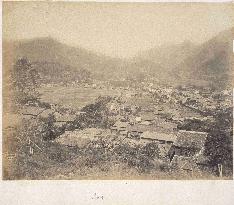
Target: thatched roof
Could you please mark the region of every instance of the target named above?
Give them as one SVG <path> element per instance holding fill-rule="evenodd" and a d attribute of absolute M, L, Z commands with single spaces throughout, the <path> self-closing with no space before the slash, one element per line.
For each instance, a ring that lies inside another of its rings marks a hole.
<path fill-rule="evenodd" d="M 204 146 L 208 133 L 204 132 L 188 131 L 180 130 L 177 135 L 177 138 L 174 144 L 175 146 L 182 147 L 191 147 L 199 149 L 202 149 Z"/>
<path fill-rule="evenodd" d="M 141 136 L 142 139 L 146 139 L 157 140 L 162 141 L 160 140 L 165 141 L 174 142 L 176 139 L 176 135 L 172 134 L 160 133 L 156 132 L 152 132 L 146 131 L 148 132 L 144 132 Z"/>

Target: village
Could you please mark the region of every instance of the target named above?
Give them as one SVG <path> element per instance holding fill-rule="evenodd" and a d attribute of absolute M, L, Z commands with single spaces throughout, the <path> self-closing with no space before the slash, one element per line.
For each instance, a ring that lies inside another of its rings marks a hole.
<path fill-rule="evenodd" d="M 24 120 L 46 119 L 49 126 L 47 126 L 47 134 L 43 139 L 69 147 L 87 148 L 89 144 L 100 139 L 113 139 L 119 143 L 126 144 L 131 147 L 144 146 L 151 143 L 156 144 L 159 150 L 159 158 L 168 164 L 168 166 L 176 166 L 180 171 L 191 175 L 210 166 L 208 163 L 209 160 L 204 153 L 205 145 L 209 130 L 207 128 L 214 126 L 215 122 L 214 113 L 219 109 L 224 109 L 232 107 L 231 92 L 225 90 L 221 92 L 214 92 L 208 89 L 198 89 L 189 86 L 176 88 L 170 86 L 158 85 L 151 83 L 142 83 L 137 86 L 111 86 L 111 82 L 97 82 L 93 83 L 86 83 L 78 86 L 84 89 L 108 89 L 113 92 L 113 96 L 104 103 L 104 107 L 100 107 L 95 110 L 95 101 L 89 104 L 94 110 L 82 108 L 78 110 L 56 104 L 41 102 L 40 103 L 30 102 L 23 108 L 21 113 Z M 31 140 L 32 143 L 29 142 L 29 153 L 32 155 L 39 151 L 38 146 Z M 96 119 L 97 114 L 99 117 L 95 123 L 85 123 L 87 116 Z M 222 175 L 222 165 L 217 164 L 219 175 Z M 48 129 L 52 129 L 51 134 L 48 134 Z M 102 98 L 108 97 L 104 92 Z M 206 129 L 202 129 L 205 124 Z M 103 121 L 108 122 L 103 124 Z"/>

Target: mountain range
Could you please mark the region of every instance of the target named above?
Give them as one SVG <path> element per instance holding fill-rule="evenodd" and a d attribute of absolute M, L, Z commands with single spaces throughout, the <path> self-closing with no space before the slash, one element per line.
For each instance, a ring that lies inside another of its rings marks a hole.
<path fill-rule="evenodd" d="M 4 67 L 8 67 L 20 57 L 27 57 L 30 61 L 38 70 L 45 79 L 49 76 L 48 80 L 55 79 L 62 81 L 65 73 L 68 78 L 76 73 L 80 73 L 80 78 L 83 78 L 82 73 L 90 74 L 92 78 L 105 80 L 126 79 L 144 80 L 146 76 L 153 76 L 160 82 L 172 85 L 184 84 L 210 86 L 221 87 L 232 86 L 234 58 L 233 51 L 234 28 L 221 32 L 216 36 L 200 45 L 196 45 L 188 41 L 179 44 L 156 47 L 139 53 L 134 57 L 130 59 L 123 59 L 110 57 L 81 48 L 69 46 L 49 37 L 41 38 L 37 38 L 29 40 L 20 40 L 12 42 L 7 41 L 3 41 L 3 62 Z"/>

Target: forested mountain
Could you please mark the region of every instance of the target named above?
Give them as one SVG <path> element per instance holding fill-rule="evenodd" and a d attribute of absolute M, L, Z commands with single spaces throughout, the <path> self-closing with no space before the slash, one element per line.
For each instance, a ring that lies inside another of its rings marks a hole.
<path fill-rule="evenodd" d="M 134 58 L 128 59 L 123 59 L 108 57 L 82 48 L 69 46 L 59 42 L 51 38 L 40 38 L 29 40 L 10 42 L 3 42 L 3 62 L 5 67 L 10 65 L 10 62 L 16 62 L 17 58 L 26 57 L 38 71 L 41 75 L 44 81 L 65 81 L 67 82 L 84 80 L 92 78 L 105 80 L 112 79 L 127 79 L 144 80 L 146 76 L 150 76 L 155 77 L 158 81 L 166 82 L 171 85 L 186 84 L 222 87 L 231 86 L 233 70 L 233 62 L 232 41 L 234 38 L 234 28 L 222 32 L 208 41 L 200 45 L 195 45 L 188 41 L 175 45 L 168 45 L 150 49 L 139 53 Z"/>

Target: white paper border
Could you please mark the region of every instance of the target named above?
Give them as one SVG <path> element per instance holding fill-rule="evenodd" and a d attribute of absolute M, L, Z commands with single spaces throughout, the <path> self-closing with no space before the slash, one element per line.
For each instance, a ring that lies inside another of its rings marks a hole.
<path fill-rule="evenodd" d="M 193 181 L 185 181 L 181 180 L 177 181 L 170 180 L 166 181 L 160 180 L 103 180 L 80 180 L 82 181 L 74 180 L 70 181 L 60 180 L 52 180 L 48 181 L 0 181 L 0 204 L 5 205 L 12 205 L 16 204 L 21 205 L 46 205 L 48 204 L 59 205 L 108 204 L 114 205 L 131 204 L 137 205 L 140 204 L 154 205 L 152 204 L 169 205 L 186 205 L 190 204 L 199 205 L 226 205 L 233 204 L 234 198 L 234 185 L 233 181 L 211 181 L 207 180 Z M 227 0 L 221 1 L 217 0 L 199 1 L 178 1 L 172 0 L 170 1 L 147 1 L 148 2 L 234 2 Z M 2 116 L 2 68 L 0 74 L 1 83 L 0 110 L 1 116 Z M 2 132 L 0 133 L 0 144 L 2 141 Z M 0 50 L 2 51 L 2 37 L 0 41 L 1 46 Z M 0 155 L 2 156 L 2 148 L 0 145 Z M 134 2 L 147 2 L 142 0 L 138 0 Z M 2 129 L 2 118 L 1 117 L 0 127 Z M 2 166 L 0 169 L 0 174 L 2 174 Z M 2 4 L 0 7 L 0 11 L 2 11 Z M 2 66 L 2 55 L 0 61 Z M 2 165 L 2 158 L 1 156 L 0 162 Z M 122 0 L 121 2 L 131 2 Z M 1 27 L 2 25 L 2 15 L 1 17 Z M 117 2 L 113 0 L 108 2 Z M 108 1 L 97 1 L 100 2 L 106 2 Z"/>

